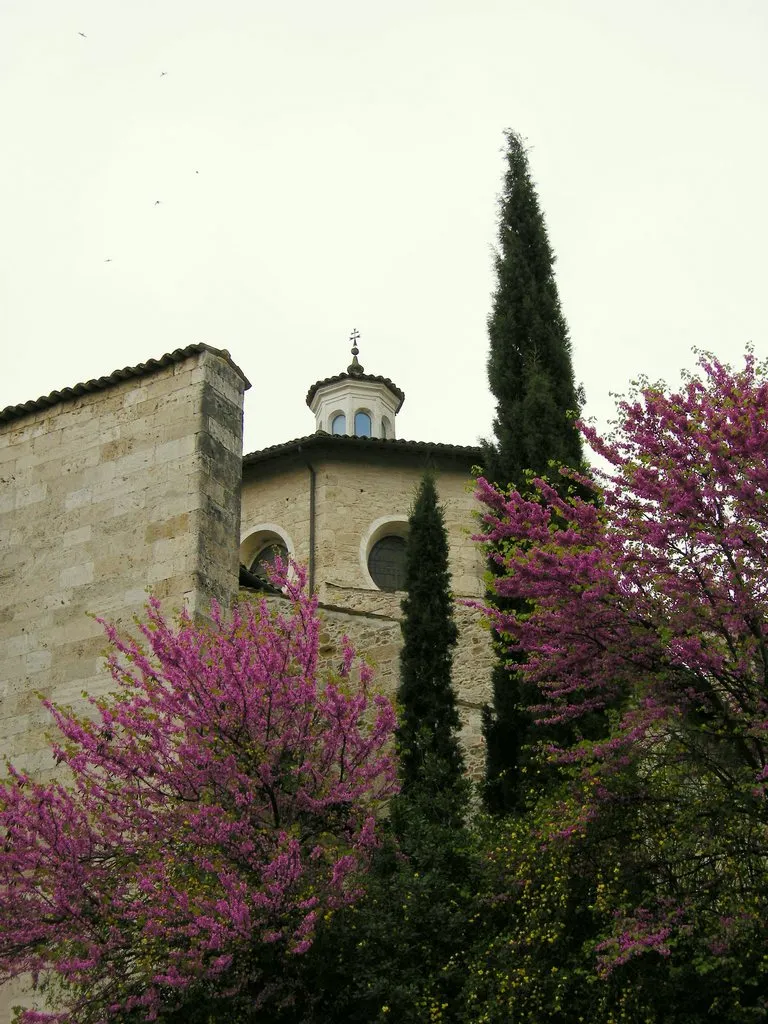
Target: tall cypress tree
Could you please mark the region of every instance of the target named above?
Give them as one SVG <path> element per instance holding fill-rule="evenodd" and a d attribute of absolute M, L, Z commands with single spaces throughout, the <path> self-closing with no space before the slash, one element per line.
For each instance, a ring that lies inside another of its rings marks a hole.
<path fill-rule="evenodd" d="M 443 511 L 439 504 L 434 478 L 427 473 L 421 482 L 410 517 L 406 557 L 406 596 L 402 601 L 403 619 L 401 625 L 403 638 L 398 695 L 401 711 L 401 723 L 396 736 L 401 764 L 402 800 L 413 801 L 425 796 L 427 808 L 436 800 L 446 810 L 463 786 L 464 761 L 458 739 L 459 719 L 452 679 L 453 649 L 457 641 L 457 628 L 454 622 L 448 563 L 448 546 Z"/>
<path fill-rule="evenodd" d="M 559 464 L 581 469 L 583 462 L 581 439 L 573 420 L 581 402 L 574 380 L 567 324 L 562 314 L 553 269 L 555 260 L 529 169 L 527 154 L 521 136 L 508 130 L 504 185 L 500 200 L 498 247 L 495 261 L 497 283 L 488 324 L 490 351 L 488 361 L 489 384 L 496 401 L 493 441 L 484 442 L 484 476 L 502 488 L 524 488 L 528 471 L 555 479 Z M 543 735 L 534 728 L 527 708 L 534 696 L 526 690 L 502 641 L 496 639 L 496 662 L 492 677 L 492 704 L 484 710 L 486 750 L 485 807 L 498 814 L 522 809 L 533 763 L 527 749 Z M 501 608 L 501 600 L 491 593 L 491 601 Z M 499 571 L 491 561 L 491 572 Z"/>

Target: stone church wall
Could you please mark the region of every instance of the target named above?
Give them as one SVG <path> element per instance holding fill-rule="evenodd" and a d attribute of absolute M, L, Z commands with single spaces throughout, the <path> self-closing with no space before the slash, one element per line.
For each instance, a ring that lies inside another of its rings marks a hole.
<path fill-rule="evenodd" d="M 50 767 L 44 733 L 50 723 L 35 690 L 60 703 L 78 702 L 82 691 L 103 692 L 110 681 L 102 669 L 103 632 L 93 613 L 127 625 L 147 600 L 147 587 L 170 607 L 186 605 L 203 612 L 212 597 L 228 605 L 237 587 L 236 539 L 239 531 L 243 377 L 226 358 L 205 348 L 149 372 L 115 381 L 74 398 L 13 416 L 0 424 L 0 755 L 7 755 L 21 768 L 42 774 Z"/>
<path fill-rule="evenodd" d="M 461 740 L 464 750 L 469 774 L 478 781 L 483 777 L 485 749 L 482 734 L 482 707 L 490 698 L 489 682 L 492 663 L 492 655 L 488 632 L 481 624 L 477 613 L 458 604 L 454 613 L 459 632 L 459 641 L 454 651 L 453 678 L 461 722 Z M 399 661 L 402 644 L 399 609 L 397 617 L 361 612 L 344 611 L 340 608 L 324 606 L 321 610 L 324 626 L 321 636 L 321 655 L 328 667 L 336 667 L 341 659 L 341 637 L 346 634 L 357 649 L 373 667 L 375 687 L 394 699 L 399 679 Z"/>
<path fill-rule="evenodd" d="M 315 473 L 315 583 L 325 622 L 323 646 L 329 667 L 337 665 L 341 656 L 340 637 L 345 633 L 374 666 L 377 687 L 394 697 L 399 677 L 401 594 L 377 589 L 366 570 L 367 539 L 382 521 L 406 522 L 424 467 L 422 461 L 393 450 L 381 456 L 334 456 L 315 451 L 246 468 L 243 486 L 242 538 L 266 523 L 278 528 L 291 543 L 295 559 L 308 565 L 310 552 L 310 473 L 307 462 Z M 468 469 L 448 463 L 436 467 L 437 492 L 444 508 L 459 640 L 454 656 L 454 680 L 462 722 L 462 740 L 472 776 L 481 778 L 484 760 L 481 717 L 483 705 L 489 701 L 492 658 L 489 634 L 478 613 L 461 602 L 482 596 L 484 564 L 479 547 L 470 538 L 477 528 Z"/>
<path fill-rule="evenodd" d="M 376 524 L 386 532 L 385 519 L 407 520 L 424 468 L 418 461 L 383 460 L 369 463 L 317 461 L 317 579 L 335 591 L 361 589 L 363 593 L 355 599 L 356 606 L 366 610 L 382 610 L 377 604 L 377 596 L 388 597 L 373 589 L 366 567 L 367 540 Z M 438 466 L 435 471 L 439 499 L 445 510 L 445 519 L 450 549 L 450 568 L 455 594 L 463 596 L 480 595 L 479 582 L 483 572 L 482 557 L 470 537 L 476 526 L 472 515 L 474 507 L 468 472 L 449 466 Z M 348 606 L 352 594 L 340 602 Z M 321 600 L 327 600 L 329 595 L 321 590 Z"/>
<path fill-rule="evenodd" d="M 310 482 L 309 469 L 300 461 L 292 460 L 276 473 L 271 471 L 259 475 L 258 480 L 244 481 L 242 495 L 241 536 L 243 540 L 266 527 L 279 527 L 289 542 L 288 547 L 293 559 L 306 566 L 309 562 L 310 512 Z"/>
<path fill-rule="evenodd" d="M 365 611 L 391 614 L 399 608 L 399 599 L 376 588 L 366 569 L 367 540 L 377 527 L 386 531 L 386 520 L 405 525 L 424 467 L 419 460 L 404 457 L 396 449 L 382 457 L 370 457 L 362 448 L 360 456 L 334 457 L 324 453 L 308 452 L 306 462 L 298 455 L 246 467 L 243 484 L 242 539 L 268 524 L 284 532 L 295 559 L 307 565 L 310 560 L 310 465 L 315 477 L 315 583 L 321 601 Z M 435 471 L 439 499 L 444 508 L 449 543 L 452 584 L 457 598 L 482 596 L 484 564 L 480 550 L 470 537 L 478 529 L 468 469 L 454 465 L 438 466 Z"/>
<path fill-rule="evenodd" d="M 236 542 L 239 535 L 243 389 L 249 384 L 225 354 L 197 345 L 56 397 L 52 403 L 34 403 L 0 413 L 0 757 L 9 756 L 16 766 L 44 778 L 52 767 L 44 734 L 51 724 L 35 691 L 63 704 L 79 703 L 83 689 L 95 695 L 108 689 L 111 681 L 102 668 L 103 631 L 89 614 L 98 614 L 127 626 L 145 604 L 148 588 L 170 608 L 186 605 L 203 614 L 213 597 L 227 606 L 236 592 L 238 569 Z M 28 979 L 21 978 L 0 988 L 0 1022 L 10 1021 L 13 1004 L 34 1005 Z"/>
<path fill-rule="evenodd" d="M 342 659 L 342 639 L 346 634 L 358 652 L 374 669 L 373 687 L 395 700 L 399 678 L 399 661 L 402 642 L 399 609 L 397 616 L 355 611 L 337 606 L 321 605 L 320 664 L 321 671 L 336 670 Z M 490 698 L 489 682 L 492 664 L 492 655 L 488 631 L 483 627 L 478 613 L 459 604 L 454 610 L 460 639 L 454 651 L 453 677 L 461 723 L 460 737 L 465 754 L 468 774 L 477 781 L 483 778 L 485 749 L 482 734 L 482 707 Z M 266 600 L 273 608 L 286 605 L 284 599 L 272 596 Z"/>

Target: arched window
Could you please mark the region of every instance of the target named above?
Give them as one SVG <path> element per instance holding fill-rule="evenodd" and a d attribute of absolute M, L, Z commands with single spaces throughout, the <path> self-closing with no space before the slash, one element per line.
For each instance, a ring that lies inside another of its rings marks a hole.
<path fill-rule="evenodd" d="M 287 560 L 295 554 L 294 542 L 281 526 L 272 522 L 250 523 L 241 534 L 241 542 L 239 550 L 239 559 L 242 566 L 255 576 L 265 581 L 268 580 L 268 569 L 274 566 L 276 559 L 280 556 L 287 570 Z"/>
<path fill-rule="evenodd" d="M 342 435 L 346 434 L 346 416 L 342 413 L 338 413 L 333 417 L 331 427 L 331 433 L 334 435 Z"/>
<path fill-rule="evenodd" d="M 252 574 L 262 579 L 268 579 L 268 570 L 274 566 L 277 558 L 280 558 L 285 566 L 288 556 L 288 551 L 285 545 L 279 542 L 275 542 L 271 541 L 260 549 L 252 561 L 249 569 Z"/>
<path fill-rule="evenodd" d="M 372 428 L 371 423 L 371 416 L 366 412 L 361 410 L 356 412 L 354 422 L 355 432 L 355 436 L 360 437 L 370 437 Z"/>
<path fill-rule="evenodd" d="M 406 575 L 406 541 L 402 536 L 388 535 L 376 542 L 371 549 L 368 559 L 368 570 L 374 582 L 381 590 L 390 591 L 396 591 L 405 589 Z"/>

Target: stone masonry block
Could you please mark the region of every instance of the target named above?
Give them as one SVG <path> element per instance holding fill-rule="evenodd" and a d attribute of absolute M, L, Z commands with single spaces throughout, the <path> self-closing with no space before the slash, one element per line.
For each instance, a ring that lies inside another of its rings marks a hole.
<path fill-rule="evenodd" d="M 157 445 L 155 452 L 154 461 L 159 464 L 180 460 L 192 455 L 195 450 L 195 437 L 187 435 L 172 441 L 165 442 Z"/>
<path fill-rule="evenodd" d="M 172 539 L 178 536 L 187 534 L 190 526 L 190 513 L 186 512 L 165 519 L 159 522 L 149 522 L 145 528 L 144 537 L 146 543 L 151 543 L 157 540 L 166 539 Z"/>
<path fill-rule="evenodd" d="M 29 506 L 43 501 L 46 497 L 48 489 L 46 483 L 40 483 L 21 488 L 16 492 L 15 503 L 15 509 L 23 509 Z"/>
<path fill-rule="evenodd" d="M 93 580 L 94 564 L 90 561 L 78 565 L 72 566 L 61 571 L 59 578 L 59 585 L 61 588 L 76 587 L 89 583 Z"/>

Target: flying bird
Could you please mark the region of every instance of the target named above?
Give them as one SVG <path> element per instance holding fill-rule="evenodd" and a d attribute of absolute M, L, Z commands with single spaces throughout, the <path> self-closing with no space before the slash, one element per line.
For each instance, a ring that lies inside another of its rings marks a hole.
<path fill-rule="evenodd" d="M 87 38 L 86 34 L 82 32 L 78 32 L 78 36 L 79 35 L 84 38 Z"/>
<path fill-rule="evenodd" d="M 156 200 L 154 203 L 155 206 L 161 204 L 161 202 L 160 200 Z"/>
<path fill-rule="evenodd" d="M 160 77 L 167 75 L 167 72 L 164 71 L 160 73 Z"/>
<path fill-rule="evenodd" d="M 110 258 L 108 258 L 104 260 L 105 263 L 110 262 L 112 262 L 112 259 Z"/>

